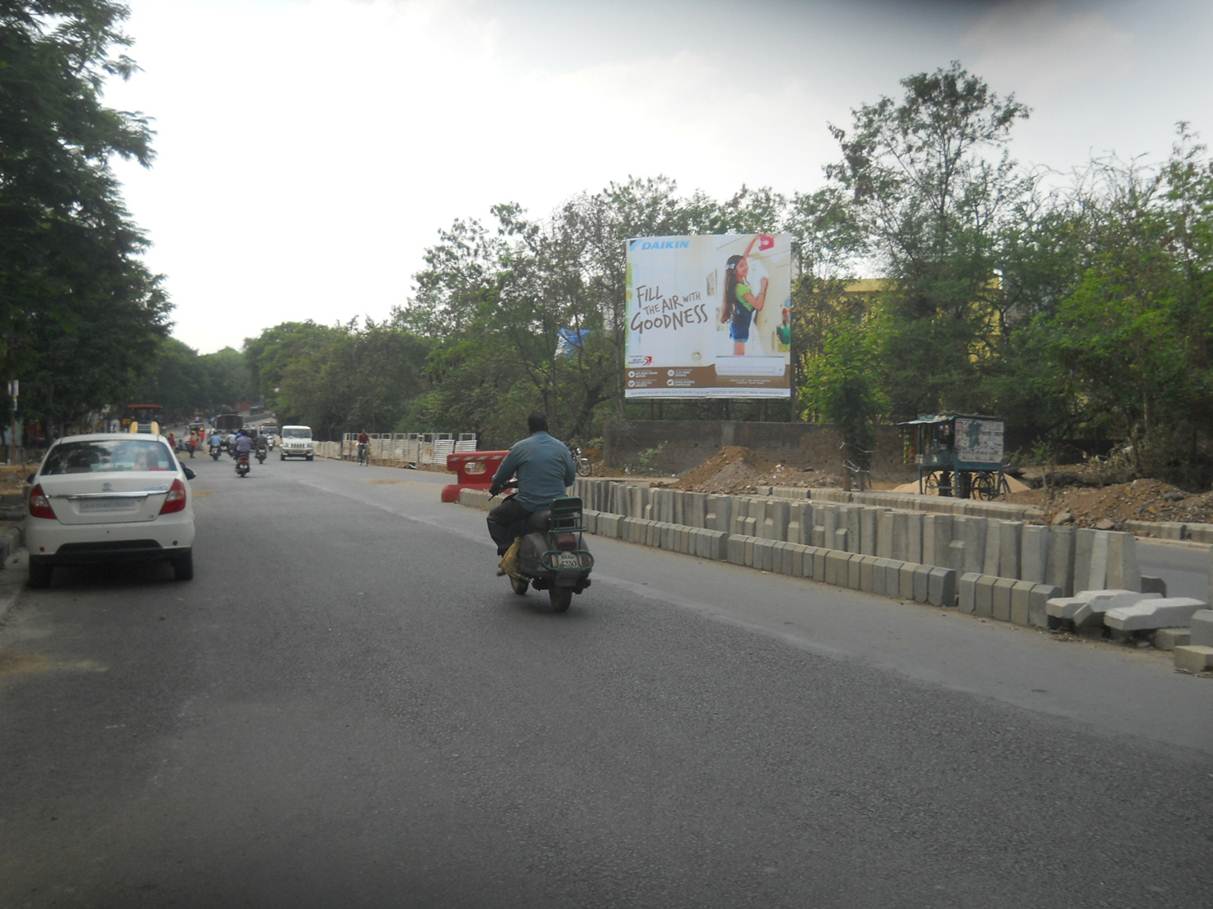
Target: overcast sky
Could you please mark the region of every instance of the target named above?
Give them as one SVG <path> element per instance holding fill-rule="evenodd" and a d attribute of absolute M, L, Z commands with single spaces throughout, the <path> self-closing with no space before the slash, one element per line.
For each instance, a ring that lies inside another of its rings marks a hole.
<path fill-rule="evenodd" d="M 1015 93 L 1033 112 L 1014 132 L 1013 154 L 1022 161 L 1068 171 L 1098 152 L 1165 157 L 1178 119 L 1189 120 L 1206 141 L 1213 140 L 1213 4 L 1205 0 L 923 0 L 748 0 L 610 0 L 129 0 L 132 52 L 143 72 L 107 91 L 108 103 L 154 117 L 156 161 L 151 170 L 119 165 L 132 215 L 150 236 L 149 267 L 165 274 L 175 309 L 174 336 L 204 353 L 234 345 L 281 321 L 310 319 L 327 324 L 363 315 L 381 319 L 408 297 L 424 250 L 455 217 L 483 217 L 494 202 L 515 201 L 542 217 L 571 195 L 631 176 L 672 176 L 682 189 L 726 197 L 744 183 L 789 193 L 820 187 L 822 166 L 837 156 L 826 122 L 848 125 L 852 108 L 901 91 L 898 79 L 959 61 L 1001 94 Z"/>

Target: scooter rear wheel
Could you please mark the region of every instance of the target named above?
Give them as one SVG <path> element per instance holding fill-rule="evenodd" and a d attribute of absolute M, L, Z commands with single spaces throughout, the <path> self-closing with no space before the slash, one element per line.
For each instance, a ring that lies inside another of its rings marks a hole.
<path fill-rule="evenodd" d="M 560 613 L 566 612 L 570 607 L 573 594 L 572 589 L 554 586 L 549 589 L 549 598 L 553 611 Z"/>
<path fill-rule="evenodd" d="M 529 586 L 529 582 L 526 578 L 516 577 L 511 577 L 510 580 L 511 587 L 514 593 L 520 596 L 526 595 Z"/>

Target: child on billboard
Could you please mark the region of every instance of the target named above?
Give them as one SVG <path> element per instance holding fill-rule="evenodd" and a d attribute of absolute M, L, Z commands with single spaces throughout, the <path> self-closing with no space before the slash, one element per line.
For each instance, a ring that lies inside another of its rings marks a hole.
<path fill-rule="evenodd" d="M 773 244 L 773 238 L 767 235 L 756 235 L 748 244 L 743 255 L 731 255 L 726 262 L 721 322 L 729 324 L 729 335 L 733 342 L 733 355 L 744 356 L 755 314 L 764 309 L 768 285 L 768 277 L 762 277 L 758 293 L 754 293 L 748 281 L 749 271 L 749 257 L 756 243 L 761 242 L 760 249 L 770 248 Z"/>

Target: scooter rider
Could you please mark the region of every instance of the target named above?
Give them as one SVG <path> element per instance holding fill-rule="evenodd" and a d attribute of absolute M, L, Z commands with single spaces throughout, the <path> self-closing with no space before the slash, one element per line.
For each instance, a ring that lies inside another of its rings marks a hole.
<path fill-rule="evenodd" d="M 234 456 L 238 462 L 242 454 L 246 459 L 253 447 L 252 439 L 241 430 L 236 436 L 234 446 Z"/>
<path fill-rule="evenodd" d="M 567 488 L 574 483 L 576 475 L 573 459 L 565 444 L 548 434 L 546 417 L 539 412 L 528 416 L 528 437 L 516 442 L 492 478 L 490 489 L 492 495 L 498 494 L 510 478 L 516 475 L 518 480 L 518 492 L 490 511 L 487 520 L 488 530 L 497 547 L 498 556 L 504 555 L 525 527 L 526 520 L 533 513 L 549 507 L 555 499 L 565 495 Z"/>

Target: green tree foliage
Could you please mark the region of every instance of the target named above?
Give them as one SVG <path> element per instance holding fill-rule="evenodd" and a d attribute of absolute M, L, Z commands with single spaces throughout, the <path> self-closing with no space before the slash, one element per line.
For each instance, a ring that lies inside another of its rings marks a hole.
<path fill-rule="evenodd" d="M 169 306 L 158 279 L 148 273 L 139 258 L 147 242 L 130 221 L 108 162 L 115 155 L 150 164 L 150 130 L 143 116 L 105 108 L 100 96 L 105 77 L 127 78 L 135 68 L 130 58 L 114 51 L 130 44 L 118 28 L 128 12 L 123 4 L 101 0 L 38 0 L 0 3 L 0 361 L 5 375 L 22 378 L 24 411 L 61 425 L 120 397 L 149 365 L 165 333 Z"/>
<path fill-rule="evenodd" d="M 282 323 L 245 342 L 243 363 L 247 365 L 250 385 L 255 387 L 267 406 L 284 422 L 310 425 L 320 438 L 336 438 L 348 431 L 393 432 L 408 404 L 428 389 L 422 375 L 429 344 L 401 324 L 367 321 L 361 328 L 355 320 L 347 325 L 321 326 L 311 322 Z"/>
<path fill-rule="evenodd" d="M 1000 98 L 983 81 L 954 62 L 950 67 L 902 79 L 904 95 L 900 103 L 886 97 L 854 111 L 851 131 L 830 127 L 842 151 L 842 160 L 826 170 L 829 177 L 851 195 L 851 216 L 866 239 L 867 251 L 880 263 L 891 286 L 884 302 L 891 323 L 881 361 L 895 416 L 902 417 L 939 408 L 972 409 L 980 403 L 976 393 L 984 337 L 990 330 L 999 292 L 995 276 L 1000 260 L 1001 231 L 1013 220 L 1015 206 L 1032 188 L 1032 180 L 1019 172 L 1007 151 L 1011 128 L 1029 113 L 1014 97 Z"/>
<path fill-rule="evenodd" d="M 848 128 L 830 127 L 841 151 L 823 186 L 787 197 L 765 188 L 743 187 L 725 200 L 680 192 L 673 180 L 633 178 L 574 196 L 544 218 L 531 217 L 516 204 L 496 204 L 485 219 L 462 218 L 436 235 L 410 297 L 385 323 L 283 323 L 245 341 L 244 349 L 198 357 L 176 342 L 163 344 L 152 387 L 176 407 L 191 397 L 218 405 L 260 397 L 286 422 L 303 422 L 330 439 L 345 431 L 476 431 L 485 446 L 505 446 L 519 436 L 527 411 L 544 410 L 557 434 L 589 441 L 612 416 L 648 414 L 651 402 L 624 402 L 626 240 L 641 236 L 787 231 L 798 239 L 800 274 L 793 288 L 794 414 L 834 423 L 843 429 L 850 461 L 865 464 L 874 424 L 939 410 L 999 413 L 1022 444 L 1095 437 L 1128 441 L 1141 471 L 1195 481 L 1209 476 L 1211 439 L 1204 416 L 1213 411 L 1213 165 L 1205 148 L 1182 126 L 1171 159 L 1159 165 L 1098 161 L 1070 189 L 1051 188 L 1010 159 L 1011 132 L 1029 112 L 1014 96 L 1000 97 L 979 77 L 955 64 L 901 80 L 902 95 L 858 107 Z M 48 313 L 91 334 L 87 305 L 67 312 L 47 289 Z M 672 402 L 660 407 L 667 416 L 718 415 L 717 402 Z M 765 417 L 767 402 L 733 404 L 732 417 Z M 50 281 L 38 268 L 7 281 Z M 47 332 L 44 345 L 54 352 L 62 332 Z M 71 368 L 110 368 L 77 358 Z"/>
<path fill-rule="evenodd" d="M 874 425 L 889 405 L 880 387 L 877 370 L 881 345 L 881 334 L 872 323 L 843 317 L 830 325 L 825 331 L 822 354 L 809 360 L 803 382 L 799 389 L 801 404 L 810 416 L 835 425 L 842 434 L 848 460 L 861 469 L 868 469 L 874 444 Z"/>
<path fill-rule="evenodd" d="M 1090 214 L 1089 257 L 1076 286 L 1061 302 L 1056 312 L 1039 320 L 1038 329 L 1047 332 L 1054 368 L 1067 382 L 1059 389 L 1081 404 L 1088 424 L 1130 442 L 1138 471 L 1194 483 L 1208 482 L 1210 471 L 1208 414 L 1213 413 L 1213 366 L 1210 362 L 1210 345 L 1213 340 L 1213 166 L 1204 147 L 1183 126 L 1169 161 L 1153 170 L 1130 163 L 1103 162 L 1095 170 L 1096 189 L 1082 199 Z"/>

